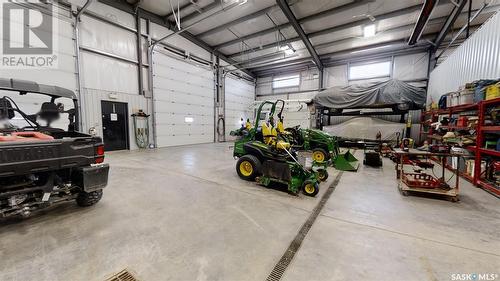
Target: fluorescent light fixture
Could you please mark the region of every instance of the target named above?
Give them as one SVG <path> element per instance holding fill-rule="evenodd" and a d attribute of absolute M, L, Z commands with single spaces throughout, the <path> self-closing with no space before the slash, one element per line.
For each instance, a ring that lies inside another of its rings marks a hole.
<path fill-rule="evenodd" d="M 364 33 L 364 37 L 372 37 L 376 35 L 376 28 L 374 24 L 370 24 L 372 25 L 368 25 L 364 26 L 363 33 Z"/>
<path fill-rule="evenodd" d="M 293 49 L 286 49 L 285 52 L 286 55 L 291 55 L 295 53 L 295 50 Z"/>
<path fill-rule="evenodd" d="M 280 51 L 285 51 L 290 49 L 289 45 L 281 45 L 279 48 Z"/>
<path fill-rule="evenodd" d="M 193 123 L 194 122 L 194 118 L 192 117 L 186 117 L 184 119 L 186 124 L 187 123 Z"/>

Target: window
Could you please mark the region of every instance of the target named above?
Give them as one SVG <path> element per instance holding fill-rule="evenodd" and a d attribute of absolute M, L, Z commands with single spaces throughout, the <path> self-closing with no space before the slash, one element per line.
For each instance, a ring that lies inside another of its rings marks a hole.
<path fill-rule="evenodd" d="M 380 62 L 367 64 L 358 64 L 349 66 L 349 80 L 353 80 L 366 79 L 374 78 L 391 77 L 391 65 L 392 67 L 391 61 Z"/>
<path fill-rule="evenodd" d="M 276 78 L 273 79 L 273 87 L 274 89 L 279 88 L 296 87 L 300 85 L 300 76 L 298 75 L 294 75 L 292 76 L 287 76 Z"/>

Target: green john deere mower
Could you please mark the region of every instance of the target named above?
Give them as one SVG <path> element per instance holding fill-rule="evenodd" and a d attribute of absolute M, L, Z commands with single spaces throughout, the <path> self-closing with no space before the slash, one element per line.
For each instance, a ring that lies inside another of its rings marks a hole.
<path fill-rule="evenodd" d="M 332 164 L 337 170 L 346 171 L 356 171 L 359 167 L 358 159 L 348 150 L 346 153 L 341 154 L 337 139 L 337 138 L 323 131 L 314 129 L 303 129 L 298 126 L 285 129 L 283 123 L 283 111 L 285 102 L 282 100 L 277 100 L 276 105 L 281 104 L 280 112 L 277 114 L 278 118 L 277 129 L 279 134 L 292 145 L 293 148 L 300 151 L 312 151 L 312 157 L 315 162 L 319 163 L 323 163 L 327 162 Z"/>
<path fill-rule="evenodd" d="M 307 168 L 298 161 L 298 157 L 295 151 L 291 149 L 291 145 L 282 139 L 274 126 L 274 115 L 276 108 L 276 103 L 265 101 L 259 107 L 257 112 L 254 126 L 247 131 L 249 132 L 235 142 L 233 156 L 238 159 L 236 166 L 237 173 L 241 179 L 252 181 L 257 181 L 260 185 L 269 186 L 273 183 L 279 183 L 287 186 L 289 192 L 297 195 L 301 189 L 306 196 L 315 196 L 319 191 L 319 183 L 326 180 L 328 176 L 326 169 L 326 165 L 313 162 L 311 167 Z M 270 113 L 268 119 L 259 124 L 263 107 L 267 105 L 271 107 Z"/>

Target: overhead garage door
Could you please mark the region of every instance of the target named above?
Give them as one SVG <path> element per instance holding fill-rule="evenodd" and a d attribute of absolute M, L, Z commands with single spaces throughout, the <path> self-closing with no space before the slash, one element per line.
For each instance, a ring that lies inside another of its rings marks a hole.
<path fill-rule="evenodd" d="M 159 52 L 155 52 L 153 59 L 154 63 L 154 75 L 153 79 L 154 91 L 154 98 L 156 117 L 157 147 L 163 147 L 190 144 L 196 144 L 213 142 L 214 138 L 214 75 L 210 68 L 198 65 L 187 61 L 174 58 Z"/>
<path fill-rule="evenodd" d="M 230 132 L 240 127 L 241 117 L 245 122 L 248 117 L 253 124 L 253 116 L 254 114 L 253 105 L 255 98 L 255 88 L 254 84 L 242 79 L 238 79 L 231 76 L 226 76 L 225 83 L 225 105 L 226 127 L 226 137 L 228 137 Z"/>

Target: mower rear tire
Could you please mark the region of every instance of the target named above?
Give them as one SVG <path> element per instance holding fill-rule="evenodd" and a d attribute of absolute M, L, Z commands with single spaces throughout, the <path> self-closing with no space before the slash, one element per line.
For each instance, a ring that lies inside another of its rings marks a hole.
<path fill-rule="evenodd" d="M 239 177 L 244 180 L 250 181 L 254 181 L 257 176 L 261 173 L 262 165 L 259 159 L 256 157 L 252 155 L 244 155 L 238 159 L 236 166 L 236 170 Z"/>
<path fill-rule="evenodd" d="M 314 161 L 315 161 L 318 163 L 322 163 L 328 161 L 329 157 L 329 155 L 327 151 L 321 148 L 314 148 L 313 151 L 312 157 Z"/>
<path fill-rule="evenodd" d="M 308 196 L 313 197 L 317 195 L 319 191 L 319 185 L 317 182 L 313 182 L 313 181 L 308 180 L 303 183 L 303 193 Z"/>

